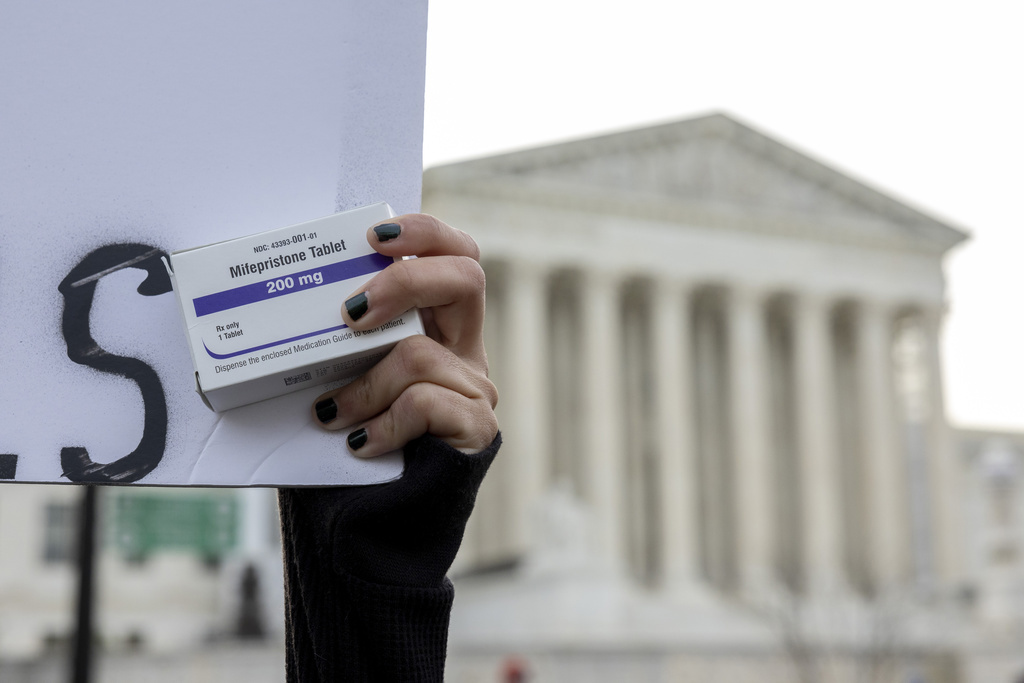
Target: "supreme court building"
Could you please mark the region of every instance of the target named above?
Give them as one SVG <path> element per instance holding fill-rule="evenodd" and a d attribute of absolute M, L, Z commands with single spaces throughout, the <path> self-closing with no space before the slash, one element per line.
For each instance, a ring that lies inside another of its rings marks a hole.
<path fill-rule="evenodd" d="M 965 507 L 969 464 L 945 418 L 939 340 L 945 307 L 943 257 L 966 235 L 721 113 L 704 117 L 435 168 L 424 174 L 424 210 L 470 232 L 480 245 L 488 282 L 486 340 L 505 444 L 482 489 L 454 573 L 458 592 L 452 622 L 450 680 L 493 680 L 493 671 L 514 657 L 540 680 L 769 681 L 811 680 L 974 681 L 969 653 L 978 632 Z"/>

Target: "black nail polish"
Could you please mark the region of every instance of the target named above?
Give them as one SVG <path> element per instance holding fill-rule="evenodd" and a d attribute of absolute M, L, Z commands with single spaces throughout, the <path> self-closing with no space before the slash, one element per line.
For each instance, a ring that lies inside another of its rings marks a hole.
<path fill-rule="evenodd" d="M 350 433 L 347 440 L 349 447 L 354 451 L 358 450 L 365 445 L 368 439 L 368 435 L 365 428 L 361 428 Z"/>
<path fill-rule="evenodd" d="M 329 398 L 318 402 L 315 406 L 315 409 L 317 417 L 321 422 L 325 424 L 334 420 L 337 415 L 337 405 L 334 400 Z"/>
<path fill-rule="evenodd" d="M 368 301 L 365 293 L 360 293 L 345 301 L 345 306 L 349 315 L 353 321 L 357 320 L 363 316 L 368 310 Z"/>
<path fill-rule="evenodd" d="M 379 241 L 384 242 L 397 238 L 401 233 L 401 226 L 396 223 L 386 223 L 374 227 L 373 229 L 376 234 Z"/>

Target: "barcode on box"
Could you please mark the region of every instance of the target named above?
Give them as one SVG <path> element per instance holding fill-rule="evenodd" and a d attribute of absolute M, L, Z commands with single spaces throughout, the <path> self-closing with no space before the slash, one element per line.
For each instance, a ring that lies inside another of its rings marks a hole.
<path fill-rule="evenodd" d="M 308 381 L 312 379 L 311 372 L 306 372 L 301 374 L 300 374 L 289 377 L 285 377 L 284 381 L 287 387 L 301 382 Z"/>

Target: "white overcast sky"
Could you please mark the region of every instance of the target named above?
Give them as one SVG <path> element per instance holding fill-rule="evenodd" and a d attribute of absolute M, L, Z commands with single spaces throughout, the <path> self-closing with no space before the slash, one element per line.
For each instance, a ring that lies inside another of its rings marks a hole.
<path fill-rule="evenodd" d="M 943 337 L 948 412 L 955 425 L 1024 428 L 1024 230 L 1024 2 L 979 0 L 969 3 L 861 0 L 857 2 L 708 0 L 698 3 L 675 0 L 521 0 L 499 3 L 464 0 L 431 0 L 429 21 L 424 156 L 426 166 L 723 110 L 794 147 L 970 233 L 973 238 L 946 258 L 950 312 Z"/>

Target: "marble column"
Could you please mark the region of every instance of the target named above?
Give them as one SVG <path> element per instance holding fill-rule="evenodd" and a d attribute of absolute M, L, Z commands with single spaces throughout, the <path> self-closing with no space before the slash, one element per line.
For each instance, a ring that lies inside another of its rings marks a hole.
<path fill-rule="evenodd" d="M 592 512 L 595 525 L 595 540 L 600 572 L 619 576 L 624 569 L 624 520 L 625 468 L 623 458 L 624 447 L 621 366 L 620 281 L 613 274 L 597 271 L 586 271 L 582 279 L 583 337 L 582 341 L 583 365 L 583 435 L 586 442 L 585 455 L 587 460 L 584 497 Z"/>
<path fill-rule="evenodd" d="M 655 281 L 653 292 L 653 315 L 654 331 L 652 340 L 655 375 L 655 392 L 660 494 L 661 503 L 660 520 L 662 559 L 662 582 L 670 592 L 692 593 L 700 582 L 698 472 L 696 453 L 693 394 L 691 324 L 691 287 L 687 284 L 668 279 Z"/>
<path fill-rule="evenodd" d="M 471 567 L 492 565 L 498 562 L 507 561 L 521 551 L 522 547 L 515 547 L 509 529 L 515 517 L 511 500 L 514 492 L 510 483 L 514 478 L 518 464 L 514 459 L 499 458 L 492 465 L 480 488 L 472 514 L 468 521 L 462 544 L 451 571 L 457 573 Z M 484 327 L 484 342 L 488 355 L 490 379 L 495 383 L 501 396 L 496 412 L 499 424 L 508 436 L 514 428 L 509 393 L 515 391 L 510 385 L 515 375 L 510 370 L 510 348 L 508 344 L 508 327 L 510 276 L 508 264 L 503 261 L 483 261 L 483 266 L 487 275 L 486 312 Z"/>
<path fill-rule="evenodd" d="M 774 502 L 772 498 L 774 478 L 770 461 L 771 434 L 769 425 L 767 371 L 767 319 L 762 292 L 739 287 L 731 290 L 726 300 L 728 326 L 730 398 L 730 420 L 735 462 L 734 477 L 737 530 L 737 555 L 738 575 L 741 593 L 754 600 L 768 597 L 776 584 L 773 565 L 773 539 Z"/>
<path fill-rule="evenodd" d="M 698 292 L 694 301 L 694 343 L 693 366 L 695 389 L 695 413 L 698 442 L 701 561 L 702 575 L 715 590 L 732 594 L 737 590 L 735 500 L 737 496 L 732 475 L 734 465 L 731 435 L 729 431 L 727 323 L 723 293 L 716 288 Z"/>
<path fill-rule="evenodd" d="M 899 412 L 895 391 L 892 360 L 894 310 L 880 303 L 868 301 L 859 303 L 857 321 L 857 354 L 860 391 L 858 396 L 866 480 L 866 498 L 864 508 L 867 514 L 869 571 L 872 588 L 883 593 L 899 586 L 909 578 L 909 511 L 906 467 L 897 417 Z"/>
<path fill-rule="evenodd" d="M 549 460 L 547 420 L 550 412 L 547 397 L 547 385 L 545 376 L 547 347 L 547 274 L 542 267 L 527 261 L 517 261 L 510 264 L 507 281 L 508 329 L 507 377 L 510 381 L 502 399 L 507 405 L 513 431 L 505 438 L 513 451 L 506 456 L 515 461 L 515 471 L 507 485 L 513 491 L 509 499 L 512 503 L 510 526 L 511 546 L 519 552 L 531 547 L 531 518 L 546 487 Z"/>
<path fill-rule="evenodd" d="M 927 420 L 926 431 L 928 458 L 930 513 L 933 521 L 931 526 L 935 576 L 948 589 L 964 579 L 963 524 L 963 474 L 953 442 L 953 437 L 946 418 L 940 345 L 940 339 L 943 310 L 937 306 L 923 309 L 921 316 L 925 368 L 927 376 Z"/>
<path fill-rule="evenodd" d="M 797 412 L 797 441 L 803 480 L 802 522 L 804 590 L 812 597 L 829 598 L 846 591 L 846 581 L 842 571 L 843 551 L 841 515 L 841 490 L 839 478 L 829 301 L 816 295 L 804 294 L 796 298 L 794 316 L 795 375 Z"/>

